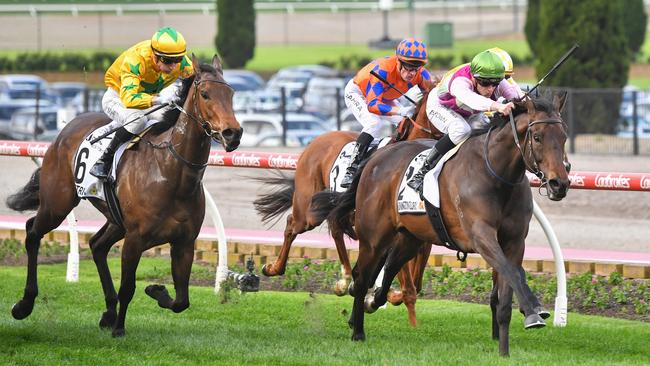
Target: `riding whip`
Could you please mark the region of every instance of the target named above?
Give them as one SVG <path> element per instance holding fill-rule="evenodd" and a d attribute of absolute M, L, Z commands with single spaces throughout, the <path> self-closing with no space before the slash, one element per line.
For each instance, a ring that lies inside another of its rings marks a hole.
<path fill-rule="evenodd" d="M 389 87 L 398 92 L 409 101 L 415 105 L 417 105 L 417 103 L 408 96 L 398 89 L 393 85 L 390 83 L 383 77 L 377 73 L 373 70 L 372 69 L 369 73 L 379 79 L 381 81 L 387 84 Z"/>
<path fill-rule="evenodd" d="M 579 44 L 578 43 L 574 43 L 574 44 L 570 50 L 565 53 L 562 57 L 551 69 L 545 76 L 541 78 L 533 88 L 526 92 L 522 98 L 521 97 L 522 100 L 529 96 L 538 86 L 540 86 L 543 81 L 558 68 L 561 64 L 565 62 L 568 57 L 572 55 L 575 50 L 579 48 Z"/>
<path fill-rule="evenodd" d="M 159 110 L 165 107 L 174 105 L 176 104 L 172 102 L 170 103 L 165 103 L 157 106 L 149 110 L 145 113 L 141 115 L 136 117 L 120 126 L 112 129 L 90 141 L 91 144 L 94 144 L 100 140 L 111 134 L 120 128 L 125 126 L 140 119 L 141 118 Z"/>

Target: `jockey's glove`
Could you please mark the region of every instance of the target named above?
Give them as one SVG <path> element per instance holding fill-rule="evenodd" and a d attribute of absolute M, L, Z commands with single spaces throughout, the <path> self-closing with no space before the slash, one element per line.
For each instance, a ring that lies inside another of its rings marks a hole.
<path fill-rule="evenodd" d="M 397 113 L 395 114 L 405 117 L 411 117 L 415 111 L 416 106 L 412 104 L 408 104 L 410 105 L 402 106 L 398 107 Z"/>

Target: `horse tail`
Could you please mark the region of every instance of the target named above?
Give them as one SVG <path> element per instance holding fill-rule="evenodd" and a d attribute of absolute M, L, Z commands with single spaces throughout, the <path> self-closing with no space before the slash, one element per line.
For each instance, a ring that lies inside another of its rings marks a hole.
<path fill-rule="evenodd" d="M 26 185 L 20 190 L 6 199 L 6 205 L 13 210 L 21 212 L 29 210 L 37 210 L 40 204 L 39 193 L 40 183 L 40 174 L 41 168 L 39 167 L 35 171 Z"/>
<path fill-rule="evenodd" d="M 355 240 L 358 239 L 354 230 L 354 212 L 356 205 L 356 195 L 361 175 L 369 159 L 365 159 L 360 165 L 348 190 L 342 193 L 326 192 L 318 192 L 312 199 L 312 208 L 311 213 L 316 215 L 318 220 L 322 220 L 327 219 L 330 232 L 333 235 L 337 233 L 342 233 Z"/>
<path fill-rule="evenodd" d="M 255 179 L 262 182 L 266 185 L 275 187 L 275 190 L 256 199 L 253 203 L 258 214 L 262 216 L 262 221 L 265 223 L 280 215 L 286 211 L 292 206 L 295 187 L 295 178 L 291 176 L 287 176 L 278 171 L 274 177 L 255 178 Z"/>

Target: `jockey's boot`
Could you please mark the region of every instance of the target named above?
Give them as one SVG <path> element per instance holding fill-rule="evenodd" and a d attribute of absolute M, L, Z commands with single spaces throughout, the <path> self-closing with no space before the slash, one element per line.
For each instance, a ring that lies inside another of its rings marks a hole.
<path fill-rule="evenodd" d="M 341 182 L 340 186 L 343 188 L 349 188 L 352 182 L 359 165 L 365 158 L 370 144 L 373 140 L 373 136 L 365 132 L 362 132 L 357 139 L 355 148 L 353 151 L 351 158 L 351 162 L 349 166 L 346 171 L 345 175 Z"/>
<path fill-rule="evenodd" d="M 431 170 L 435 165 L 436 161 L 450 150 L 454 148 L 455 144 L 450 139 L 448 134 L 444 136 L 436 143 L 427 156 L 423 165 L 406 184 L 422 196 L 423 181 L 425 174 Z"/>
<path fill-rule="evenodd" d="M 104 152 L 98 161 L 94 164 L 89 173 L 94 176 L 98 178 L 103 180 L 107 179 L 113 159 L 115 152 L 119 146 L 123 143 L 128 141 L 133 135 L 133 134 L 127 131 L 124 127 L 120 127 L 116 132 L 115 135 Z"/>

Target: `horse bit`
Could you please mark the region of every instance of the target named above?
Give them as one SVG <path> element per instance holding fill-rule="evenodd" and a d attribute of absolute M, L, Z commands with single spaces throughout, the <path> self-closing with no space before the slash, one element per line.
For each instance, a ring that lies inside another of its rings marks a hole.
<path fill-rule="evenodd" d="M 546 119 L 536 120 L 529 122 L 527 126 L 524 138 L 524 149 L 520 145 L 513 115 L 510 113 L 509 123 L 512 129 L 514 141 L 519 151 L 526 168 L 529 171 L 539 178 L 541 182 L 540 189 L 548 184 L 548 180 L 540 169 L 537 161 L 534 155 L 531 138 L 530 129 L 533 125 L 540 124 L 560 124 L 564 127 L 564 122 L 560 119 L 554 119 L 550 118 Z M 484 159 L 488 169 L 492 176 L 493 176 L 503 183 L 509 186 L 513 186 L 520 183 L 526 177 L 525 174 L 519 182 L 512 183 L 499 176 L 494 170 L 489 162 L 488 153 L 488 148 L 489 138 L 494 126 L 489 129 L 485 142 L 484 153 Z M 532 168 L 525 156 L 525 151 L 527 147 L 530 152 L 532 163 Z"/>

